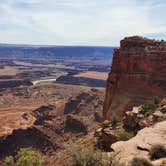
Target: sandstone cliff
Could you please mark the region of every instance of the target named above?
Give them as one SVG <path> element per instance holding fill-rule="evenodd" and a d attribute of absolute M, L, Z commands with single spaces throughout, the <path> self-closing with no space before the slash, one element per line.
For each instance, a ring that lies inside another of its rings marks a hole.
<path fill-rule="evenodd" d="M 109 74 L 107 82 L 106 93 L 103 112 L 104 118 L 109 118 L 111 111 L 118 111 L 118 113 L 123 113 L 128 106 L 132 103 L 140 105 L 144 100 L 154 97 L 152 96 L 161 96 L 166 94 L 166 42 L 162 41 L 157 41 L 144 38 L 137 36 L 132 37 L 126 38 L 120 42 L 120 48 L 116 49 L 115 48 L 112 64 L 111 70 Z"/>

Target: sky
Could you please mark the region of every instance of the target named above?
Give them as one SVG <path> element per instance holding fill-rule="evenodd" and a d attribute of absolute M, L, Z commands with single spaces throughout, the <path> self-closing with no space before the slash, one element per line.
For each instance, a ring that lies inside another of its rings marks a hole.
<path fill-rule="evenodd" d="M 0 0 L 0 43 L 25 44 L 63 45 L 80 45 L 103 46 L 118 46 L 121 39 L 127 36 L 140 35 L 146 37 L 166 40 L 166 0 Z"/>

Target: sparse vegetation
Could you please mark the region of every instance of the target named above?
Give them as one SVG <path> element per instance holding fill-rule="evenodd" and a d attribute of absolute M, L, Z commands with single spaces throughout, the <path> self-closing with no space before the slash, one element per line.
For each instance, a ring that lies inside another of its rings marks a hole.
<path fill-rule="evenodd" d="M 154 112 L 156 107 L 156 106 L 153 101 L 147 101 L 142 105 L 142 109 L 141 112 L 142 113 L 146 115 L 148 115 Z"/>
<path fill-rule="evenodd" d="M 3 166 L 15 166 L 14 158 L 11 156 L 9 156 L 5 158 L 3 164 Z"/>
<path fill-rule="evenodd" d="M 146 101 L 142 106 L 141 109 L 142 107 L 141 113 L 147 115 L 152 114 L 155 110 L 160 101 L 160 98 L 156 96 L 156 97 L 153 98 L 153 100 Z"/>
<path fill-rule="evenodd" d="M 160 102 L 160 98 L 157 96 L 155 96 L 153 100 L 156 105 L 158 105 Z"/>
<path fill-rule="evenodd" d="M 11 156 L 5 158 L 4 161 L 3 166 L 42 166 L 42 162 L 41 157 L 36 151 L 29 149 L 22 148 L 18 153 L 18 158 L 16 160 L 16 162 L 15 162 L 13 157 Z"/>
<path fill-rule="evenodd" d="M 115 114 L 114 113 L 111 117 L 110 121 L 112 126 L 112 127 L 116 127 L 120 122 L 121 120 L 119 116 Z"/>
<path fill-rule="evenodd" d="M 150 157 L 152 160 L 159 159 L 165 157 L 166 157 L 166 147 L 165 149 L 164 145 L 162 145 L 159 144 L 157 145 L 152 146 L 151 150 L 150 148 Z"/>
<path fill-rule="evenodd" d="M 20 149 L 19 153 L 19 157 L 17 161 L 17 165 L 20 166 L 42 166 L 42 162 L 41 157 L 38 153 L 34 151 L 29 149 L 23 149 L 25 148 L 21 149 Z"/>
<path fill-rule="evenodd" d="M 93 146 L 87 147 L 86 147 L 79 145 L 73 144 L 75 145 L 71 145 L 69 150 L 68 151 L 69 155 L 71 159 L 71 161 L 66 165 L 69 166 L 118 166 L 117 154 L 112 155 L 110 156 L 106 153 L 94 148 Z"/>
<path fill-rule="evenodd" d="M 130 164 L 130 166 L 152 166 L 151 162 L 144 158 L 140 157 L 137 157 L 133 158 L 133 159 Z"/>
<path fill-rule="evenodd" d="M 124 131 L 120 131 L 117 136 L 118 140 L 121 141 L 126 141 L 130 139 L 134 136 L 134 134 L 129 132 Z"/>

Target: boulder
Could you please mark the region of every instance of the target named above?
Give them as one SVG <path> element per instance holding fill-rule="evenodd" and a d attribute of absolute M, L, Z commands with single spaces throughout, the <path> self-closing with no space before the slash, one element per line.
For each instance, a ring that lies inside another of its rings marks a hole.
<path fill-rule="evenodd" d="M 116 135 L 114 130 L 112 130 L 112 127 L 109 121 L 107 120 L 106 120 L 101 124 L 101 128 L 100 128 L 96 130 L 94 135 L 96 139 L 96 145 L 101 149 L 105 151 L 111 151 L 111 145 L 117 141 L 117 135 Z"/>
<path fill-rule="evenodd" d="M 158 110 L 164 114 L 166 114 L 166 99 L 165 98 L 160 102 Z"/>
<path fill-rule="evenodd" d="M 158 123 L 153 126 L 144 128 L 145 129 L 140 130 L 136 136 L 127 141 L 123 141 L 117 142 L 111 145 L 111 149 L 112 148 L 114 152 L 120 153 L 121 159 L 123 162 L 127 163 L 131 161 L 133 157 L 143 157 L 149 159 L 149 151 L 153 145 L 160 144 L 161 144 L 166 147 L 166 121 L 165 121 Z"/>
<path fill-rule="evenodd" d="M 140 107 L 134 107 L 132 111 L 126 112 L 125 115 L 123 122 L 123 126 L 125 130 L 131 132 L 131 131 L 134 132 L 138 132 L 136 131 L 140 130 L 139 121 L 140 117 L 138 117 L 140 111 Z"/>

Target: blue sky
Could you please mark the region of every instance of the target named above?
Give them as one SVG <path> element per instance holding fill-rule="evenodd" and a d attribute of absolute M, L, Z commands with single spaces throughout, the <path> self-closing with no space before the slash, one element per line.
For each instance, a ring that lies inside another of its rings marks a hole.
<path fill-rule="evenodd" d="M 139 35 L 152 38 L 161 39 L 166 39 L 166 0 L 95 0 L 0 0 L 0 43 L 39 44 L 68 45 L 87 45 L 112 46 L 119 45 L 119 41 L 126 36 Z"/>

